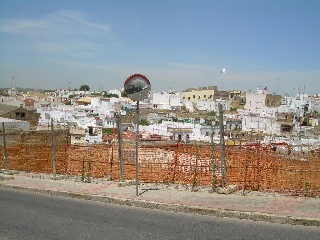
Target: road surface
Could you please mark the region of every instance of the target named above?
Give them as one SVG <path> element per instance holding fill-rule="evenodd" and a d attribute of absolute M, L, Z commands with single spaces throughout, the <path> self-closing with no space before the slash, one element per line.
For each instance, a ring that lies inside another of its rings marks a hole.
<path fill-rule="evenodd" d="M 132 207 L 61 197 L 3 188 L 0 187 L 0 240 L 12 239 L 17 240 L 42 239 L 75 239 L 79 240 L 84 239 L 195 239 L 288 239 L 320 239 L 320 227 L 295 226 L 235 219 L 220 218 L 209 216 L 170 212 Z"/>

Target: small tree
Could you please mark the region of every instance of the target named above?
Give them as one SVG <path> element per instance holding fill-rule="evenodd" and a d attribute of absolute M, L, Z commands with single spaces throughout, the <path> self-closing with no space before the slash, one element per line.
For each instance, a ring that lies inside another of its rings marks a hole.
<path fill-rule="evenodd" d="M 113 97 L 118 98 L 119 98 L 119 95 L 118 94 L 108 93 L 104 93 L 103 96 L 109 98 Z"/>
<path fill-rule="evenodd" d="M 141 119 L 139 123 L 140 125 L 145 126 L 149 126 L 150 125 L 149 121 L 145 120 L 146 119 Z"/>
<path fill-rule="evenodd" d="M 103 128 L 102 131 L 104 135 L 111 135 L 112 133 L 112 129 L 108 128 Z"/>
<path fill-rule="evenodd" d="M 89 91 L 90 89 L 91 88 L 87 85 L 81 85 L 79 90 L 82 91 Z"/>
<path fill-rule="evenodd" d="M 213 118 L 217 117 L 216 116 L 216 112 L 212 110 L 213 111 L 208 112 L 208 116 L 212 117 Z"/>

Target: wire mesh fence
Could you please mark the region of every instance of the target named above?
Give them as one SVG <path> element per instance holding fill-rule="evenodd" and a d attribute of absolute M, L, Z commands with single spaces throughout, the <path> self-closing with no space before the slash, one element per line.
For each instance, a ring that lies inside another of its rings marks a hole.
<path fill-rule="evenodd" d="M 94 144 L 74 145 L 70 144 L 70 136 L 67 130 L 54 131 L 54 140 L 51 131 L 6 131 L 4 138 L 2 132 L 0 151 L 1 156 L 0 167 L 21 171 L 53 174 L 54 169 L 57 174 L 79 176 L 83 182 L 90 181 L 94 178 L 106 178 L 112 180 L 120 180 L 120 172 L 119 146 L 116 141 L 102 144 Z M 240 146 L 226 146 L 226 166 L 227 174 L 226 179 L 228 185 L 237 185 L 239 189 L 246 191 L 269 191 L 302 196 L 320 196 L 320 150 L 313 148 L 309 151 L 280 152 L 268 147 L 259 145 L 244 145 Z M 219 146 L 209 143 L 199 143 L 185 144 L 169 141 L 140 141 L 138 150 L 139 182 L 170 183 L 188 185 L 194 188 L 201 186 L 215 188 L 221 186 L 221 171 L 220 150 Z M 122 140 L 122 159 L 124 167 L 123 176 L 124 180 L 132 180 L 136 178 L 136 141 L 126 141 Z M 308 149 L 308 146 L 303 146 L 303 149 Z"/>

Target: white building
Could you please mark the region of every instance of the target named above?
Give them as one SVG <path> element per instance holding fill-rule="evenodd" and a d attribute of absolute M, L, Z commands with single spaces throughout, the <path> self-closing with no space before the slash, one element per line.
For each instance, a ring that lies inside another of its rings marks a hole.
<path fill-rule="evenodd" d="M 247 110 L 260 109 L 266 107 L 279 107 L 281 103 L 281 97 L 280 95 L 276 95 L 270 94 L 266 87 L 262 89 L 258 87 L 256 91 L 254 92 L 247 92 L 246 95 L 246 104 L 244 105 L 244 109 Z"/>
<path fill-rule="evenodd" d="M 162 123 L 155 124 L 147 126 L 139 126 L 140 131 L 147 132 L 151 134 L 155 134 L 160 135 L 164 138 L 171 139 L 178 141 L 186 142 L 193 141 L 200 141 L 211 142 L 211 137 L 207 130 L 205 130 L 201 124 L 189 123 L 174 122 L 168 121 L 162 121 Z M 215 130 L 215 135 L 213 141 L 217 143 L 220 141 L 216 131 Z M 133 128 L 132 131 L 136 131 Z"/>
<path fill-rule="evenodd" d="M 229 110 L 231 108 L 232 100 L 230 99 L 226 100 L 222 99 L 218 99 L 215 101 L 199 100 L 196 106 L 197 109 L 202 111 L 206 111 L 210 112 L 211 111 L 215 111 L 217 114 L 218 116 L 219 110 L 219 104 L 222 104 L 222 108 L 225 110 Z"/>
<path fill-rule="evenodd" d="M 107 93 L 111 94 L 115 94 L 119 96 L 120 97 L 121 97 L 121 93 L 125 90 L 124 89 L 118 90 L 120 89 L 116 89 L 112 90 L 108 90 L 110 91 Z"/>
<path fill-rule="evenodd" d="M 28 121 L 24 121 L 12 119 L 0 117 L 0 125 L 1 123 L 0 129 L 5 128 L 5 130 L 9 129 L 14 130 L 18 130 L 29 131 L 30 129 L 30 123 Z"/>
<path fill-rule="evenodd" d="M 182 104 L 180 100 L 180 93 L 173 93 L 161 92 L 159 93 L 153 93 L 152 97 L 153 99 L 153 108 L 156 109 L 166 109 L 170 110 L 172 109 L 179 108 L 183 105 Z"/>
<path fill-rule="evenodd" d="M 279 134 L 280 132 L 281 126 L 282 125 L 277 122 L 277 109 L 268 108 L 265 108 L 261 109 L 254 109 L 253 111 L 245 110 L 238 110 L 238 113 L 241 115 L 242 119 L 242 131 L 251 132 L 251 131 L 258 132 L 262 132 L 268 134 Z"/>

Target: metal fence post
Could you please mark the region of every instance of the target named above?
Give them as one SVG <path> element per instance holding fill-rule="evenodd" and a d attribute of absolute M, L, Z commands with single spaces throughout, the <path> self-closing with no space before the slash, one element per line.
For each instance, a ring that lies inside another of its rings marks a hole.
<path fill-rule="evenodd" d="M 225 148 L 224 133 L 223 116 L 223 112 L 222 105 L 223 104 L 219 103 L 219 115 L 220 133 L 220 143 L 221 153 L 220 157 L 221 163 L 222 183 L 222 188 L 224 188 L 226 184 L 226 167 L 225 152 Z"/>
<path fill-rule="evenodd" d="M 7 171 L 8 169 L 8 163 L 7 152 L 6 143 L 5 130 L 4 121 L 2 124 L 2 128 L 3 142 L 4 153 L 5 167 Z"/>
<path fill-rule="evenodd" d="M 53 118 L 51 118 L 51 132 L 52 148 L 52 163 L 53 179 L 57 178 L 56 177 L 56 166 L 55 151 L 55 144 L 54 133 Z"/>
<path fill-rule="evenodd" d="M 121 124 L 121 120 L 120 113 L 116 113 L 116 119 L 117 127 L 118 139 L 119 153 L 120 169 L 120 181 L 123 182 L 124 180 L 124 169 L 122 149 L 122 143 Z"/>
<path fill-rule="evenodd" d="M 211 148 L 212 160 L 211 158 L 212 164 L 212 180 L 211 184 L 212 192 L 215 192 L 217 188 L 217 173 L 216 175 L 217 166 L 215 156 L 215 152 L 214 135 L 214 129 L 211 121 Z"/>

